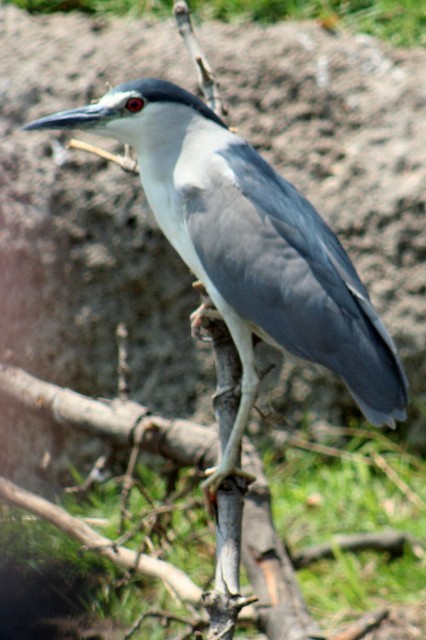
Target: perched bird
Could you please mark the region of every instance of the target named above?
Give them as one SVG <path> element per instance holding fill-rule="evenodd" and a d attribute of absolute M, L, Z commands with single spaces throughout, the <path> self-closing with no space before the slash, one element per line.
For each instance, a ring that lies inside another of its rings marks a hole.
<path fill-rule="evenodd" d="M 240 443 L 256 394 L 258 383 L 253 350 L 253 333 L 279 349 L 328 368 L 343 380 L 365 417 L 374 425 L 395 425 L 395 420 L 405 420 L 408 384 L 395 346 L 370 301 L 368 294 L 340 242 L 309 202 L 283 178 L 245 141 L 227 128 L 220 118 L 199 99 L 176 85 L 157 79 L 141 79 L 122 84 L 108 91 L 98 103 L 49 115 L 27 125 L 24 129 L 81 129 L 131 145 L 136 152 L 143 189 L 160 227 L 172 245 L 203 285 L 228 326 L 242 362 L 241 401 L 231 436 L 221 461 L 206 483 L 208 490 L 214 492 L 224 478 L 234 472 Z"/>

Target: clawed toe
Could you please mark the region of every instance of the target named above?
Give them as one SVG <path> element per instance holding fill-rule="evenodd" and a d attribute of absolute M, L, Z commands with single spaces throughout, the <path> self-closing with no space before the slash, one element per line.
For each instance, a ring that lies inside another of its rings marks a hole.
<path fill-rule="evenodd" d="M 222 317 L 220 313 L 215 308 L 209 297 L 207 297 L 205 302 L 202 303 L 190 316 L 191 330 L 191 334 L 194 339 L 205 341 L 210 340 L 209 335 L 203 332 L 203 321 L 205 318 L 216 319 L 221 319 Z"/>
<path fill-rule="evenodd" d="M 216 494 L 220 486 L 227 477 L 236 476 L 245 480 L 247 486 L 256 480 L 255 475 L 245 471 L 238 467 L 234 467 L 230 469 L 224 468 L 222 470 L 220 465 L 217 467 L 209 468 L 205 470 L 206 479 L 202 483 L 202 488 L 206 498 L 207 503 L 209 507 L 209 511 L 212 512 L 212 505 L 216 503 Z"/>

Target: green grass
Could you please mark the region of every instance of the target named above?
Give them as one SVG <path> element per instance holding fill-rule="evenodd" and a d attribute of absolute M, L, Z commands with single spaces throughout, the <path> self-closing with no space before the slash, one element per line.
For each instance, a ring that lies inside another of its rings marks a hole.
<path fill-rule="evenodd" d="M 345 533 L 379 532 L 390 528 L 400 530 L 421 538 L 426 530 L 426 510 L 412 503 L 391 478 L 371 463 L 372 456 L 379 454 L 420 500 L 426 501 L 424 481 L 426 466 L 422 461 L 405 453 L 396 445 L 378 432 L 371 432 L 372 440 L 361 433 L 349 439 L 344 449 L 345 456 L 326 457 L 315 452 L 292 448 L 286 451 L 286 462 L 274 461 L 276 448 L 270 448 L 265 457 L 266 471 L 270 477 L 276 527 L 293 551 L 324 541 L 334 544 L 334 559 L 323 560 L 297 573 L 302 591 L 313 615 L 326 627 L 374 608 L 385 602 L 407 604 L 426 600 L 426 557 L 407 548 L 403 556 L 392 560 L 385 554 L 366 552 L 356 554 L 343 552 L 333 541 L 335 535 Z M 212 524 L 205 515 L 197 480 L 189 473 L 183 473 L 171 490 L 166 465 L 154 470 L 140 464 L 137 471 L 137 483 L 130 492 L 124 527 L 120 533 L 121 482 L 113 478 L 97 486 L 82 500 L 72 494 L 65 497 L 64 504 L 75 516 L 105 519 L 106 525 L 99 529 L 101 533 L 115 539 L 124 532 L 133 534 L 124 543 L 129 547 L 145 552 L 152 552 L 182 568 L 204 589 L 209 585 L 213 575 L 214 541 Z M 162 584 L 152 579 L 125 574 L 93 554 L 81 551 L 78 545 L 50 526 L 33 519 L 24 519 L 7 510 L 0 528 L 0 543 L 3 550 L 0 569 L 17 561 L 22 571 L 44 573 L 56 568 L 70 586 L 70 597 L 75 598 L 75 608 L 83 609 L 97 618 L 111 617 L 129 626 L 144 612 L 161 609 L 186 617 L 190 614 L 173 599 Z M 135 638 L 149 637 L 154 640 L 173 637 L 182 632 L 181 624 L 171 623 L 166 632 L 155 618 L 147 618 Z M 250 633 L 244 631 L 243 637 L 250 638 Z M 87 585 L 84 576 L 91 576 Z"/>
<path fill-rule="evenodd" d="M 194 14 L 202 19 L 217 19 L 225 21 L 243 21 L 248 20 L 269 23 L 284 19 L 317 19 L 325 26 L 337 29 L 341 28 L 356 32 L 364 32 L 378 37 L 396 46 L 426 46 L 426 10 L 425 3 L 415 0 L 228 0 L 192 0 L 189 4 Z M 126 15 L 137 17 L 150 15 L 160 17 L 169 16 L 173 4 L 172 0 L 6 0 L 33 12 L 46 12 L 78 10 L 103 15 Z"/>
<path fill-rule="evenodd" d="M 212 558 L 214 554 L 213 528 L 206 515 L 198 486 L 198 479 L 194 482 L 191 473 L 185 473 L 171 492 L 168 486 L 167 465 L 162 465 L 154 470 L 144 465 L 139 465 L 136 475 L 137 483 L 130 491 L 127 504 L 127 516 L 122 522 L 121 509 L 121 494 L 122 486 L 120 480 L 113 478 L 101 484 L 91 491 L 86 500 L 79 502 L 71 495 L 67 496 L 66 507 L 75 516 L 107 519 L 108 525 L 100 528 L 101 533 L 115 540 L 120 536 L 129 534 L 130 538 L 121 542 L 124 546 L 146 553 L 154 552 L 157 557 L 164 559 L 185 570 L 198 585 L 207 585 L 212 577 Z M 164 609 L 176 615 L 188 617 L 188 610 L 175 601 L 162 583 L 153 579 L 131 575 L 129 583 L 120 571 L 114 569 L 112 573 L 113 579 L 105 579 L 101 592 L 96 597 L 96 606 L 101 617 L 108 616 L 119 619 L 126 625 L 130 625 L 140 614 L 152 610 Z M 148 618 L 145 622 L 140 637 L 149 637 L 154 640 L 167 637 L 159 627 L 157 618 Z M 170 623 L 171 637 L 183 628 L 180 624 Z M 89 602 L 89 606 L 93 612 L 93 604 Z"/>
<path fill-rule="evenodd" d="M 289 450 L 287 464 L 274 471 L 271 478 L 274 509 L 277 526 L 293 550 L 323 542 L 333 542 L 333 536 L 340 534 L 367 533 L 393 529 L 409 533 L 425 542 L 426 520 L 426 509 L 412 503 L 390 478 L 374 465 L 368 463 L 376 451 L 421 500 L 426 501 L 424 481 L 426 468 L 377 432 L 372 432 L 373 440 L 354 438 L 348 443 L 345 450 L 353 455 L 353 459 L 326 459 L 316 453 L 294 449 Z M 355 611 L 368 611 L 384 602 L 404 603 L 419 602 L 426 600 L 426 555 L 419 559 L 408 547 L 402 557 L 391 560 L 386 554 L 367 552 L 356 554 L 342 552 L 336 544 L 334 550 L 335 559 L 322 561 L 298 572 L 299 581 L 308 605 L 315 616 L 325 624 L 337 614 L 344 617 Z"/>

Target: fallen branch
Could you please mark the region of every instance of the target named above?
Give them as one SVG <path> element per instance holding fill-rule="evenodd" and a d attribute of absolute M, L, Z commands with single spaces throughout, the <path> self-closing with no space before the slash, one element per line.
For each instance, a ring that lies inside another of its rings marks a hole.
<path fill-rule="evenodd" d="M 283 544 L 274 527 L 271 508 L 271 497 L 268 482 L 263 470 L 262 463 L 256 450 L 246 438 L 243 442 L 243 467 L 249 470 L 257 479 L 251 484 L 245 497 L 243 517 L 242 558 L 248 577 L 259 600 L 257 608 L 262 628 L 270 640 L 323 640 L 325 637 L 309 613 L 298 586 L 293 564 Z"/>
<path fill-rule="evenodd" d="M 338 535 L 333 538 L 333 543 L 327 543 L 311 546 L 291 556 L 296 569 L 304 568 L 315 562 L 325 559 L 334 557 L 334 549 L 336 544 L 343 551 L 358 552 L 368 550 L 389 553 L 392 559 L 403 555 L 405 546 L 408 544 L 420 545 L 419 541 L 415 540 L 410 534 L 398 531 L 389 530 L 378 533 L 367 533 L 352 535 Z"/>
<path fill-rule="evenodd" d="M 71 537 L 79 541 L 87 551 L 95 551 L 124 569 L 133 571 L 163 580 L 182 601 L 194 604 L 200 603 L 202 590 L 190 580 L 185 573 L 168 562 L 135 552 L 124 547 L 115 545 L 114 541 L 98 533 L 86 523 L 72 516 L 62 508 L 53 504 L 47 500 L 19 487 L 5 478 L 0 476 L 0 495 L 2 499 L 13 505 L 26 510 L 47 521 Z"/>
<path fill-rule="evenodd" d="M 374 612 L 367 614 L 354 623 L 347 629 L 332 636 L 331 636 L 330 640 L 360 640 L 368 634 L 371 631 L 379 626 L 383 620 L 387 617 L 389 611 L 385 608 L 381 608 Z"/>
<path fill-rule="evenodd" d="M 183 466 L 190 466 L 203 469 L 214 464 L 217 450 L 216 431 L 187 420 L 173 420 L 151 415 L 146 407 L 129 400 L 123 401 L 118 399 L 110 401 L 93 399 L 71 390 L 43 381 L 19 368 L 0 363 L 0 393 L 35 414 L 68 428 L 75 428 L 95 436 L 108 438 L 118 446 L 131 447 L 142 435 L 141 446 L 144 450 L 170 459 Z"/>

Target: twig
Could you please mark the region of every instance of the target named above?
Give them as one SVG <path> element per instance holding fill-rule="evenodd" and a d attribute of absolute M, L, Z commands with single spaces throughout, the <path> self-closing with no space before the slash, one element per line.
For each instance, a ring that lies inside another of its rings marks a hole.
<path fill-rule="evenodd" d="M 127 400 L 129 391 L 128 377 L 130 370 L 128 363 L 127 341 L 128 335 L 127 328 L 124 322 L 120 322 L 117 326 L 116 330 L 117 346 L 117 365 L 118 387 L 118 396 L 120 400 Z"/>
<path fill-rule="evenodd" d="M 316 452 L 325 455 L 353 461 L 363 462 L 364 464 L 377 467 L 386 474 L 389 479 L 407 498 L 413 504 L 418 508 L 422 510 L 426 510 L 426 504 L 408 485 L 386 461 L 382 455 L 374 451 L 370 452 L 369 456 L 343 451 L 337 448 L 304 440 L 298 437 L 291 436 L 284 441 L 287 445 Z"/>
<path fill-rule="evenodd" d="M 143 430 L 136 428 L 134 432 L 134 440 L 126 471 L 123 480 L 120 504 L 120 519 L 119 530 L 122 535 L 123 533 L 128 512 L 127 507 L 129 494 L 133 484 L 133 473 L 137 462 Z M 128 391 L 129 389 L 127 377 L 129 373 L 127 346 L 127 342 L 128 334 L 126 326 L 123 322 L 119 322 L 116 331 L 118 354 L 117 374 L 118 376 L 118 396 L 119 400 L 124 401 L 128 400 Z"/>
<path fill-rule="evenodd" d="M 341 436 L 358 437 L 363 438 L 369 441 L 375 440 L 385 445 L 386 449 L 399 453 L 404 456 L 404 459 L 410 462 L 410 464 L 418 469 L 423 469 L 423 462 L 412 454 L 407 451 L 405 447 L 389 439 L 381 430 L 377 429 L 372 430 L 360 428 L 331 426 L 323 425 L 321 427 L 321 431 L 334 437 Z"/>
<path fill-rule="evenodd" d="M 6 479 L 0 476 L 0 495 L 2 499 L 18 507 L 25 509 L 49 522 L 71 537 L 79 541 L 90 551 L 95 551 L 115 564 L 126 570 L 131 570 L 160 579 L 166 582 L 181 600 L 195 604 L 200 602 L 202 592 L 200 588 L 192 582 L 184 572 L 168 562 L 154 558 L 144 554 L 138 554 L 124 547 L 115 545 L 114 541 L 98 533 L 84 522 L 72 516 L 62 508 L 37 495 L 23 489 Z"/>
<path fill-rule="evenodd" d="M 205 628 L 208 623 L 200 617 L 196 620 L 192 620 L 181 617 L 162 610 L 149 610 L 140 615 L 125 635 L 122 640 L 129 640 L 140 628 L 144 620 L 148 618 L 157 618 L 163 625 L 167 625 L 171 622 L 177 622 L 185 625 L 189 628 L 191 633 L 193 633 L 200 629 Z"/>
<path fill-rule="evenodd" d="M 135 429 L 135 435 L 133 444 L 126 471 L 123 480 L 120 503 L 120 521 L 119 530 L 121 534 L 123 533 L 127 516 L 127 507 L 128 499 L 133 483 L 133 473 L 136 465 L 142 438 L 144 432 L 140 429 Z"/>
<path fill-rule="evenodd" d="M 368 457 L 355 453 L 343 451 L 335 447 L 319 444 L 321 443 L 312 442 L 296 436 L 291 436 L 284 442 L 288 445 L 293 447 L 315 452 L 321 454 L 332 457 L 354 461 L 362 462 L 370 466 L 374 464 L 372 460 Z"/>
<path fill-rule="evenodd" d="M 67 145 L 68 149 L 74 149 L 84 151 L 90 153 L 110 162 L 114 163 L 121 167 L 124 171 L 132 173 L 139 174 L 139 171 L 137 161 L 128 155 L 119 155 L 113 154 L 103 149 L 80 140 L 74 139 L 70 139 Z"/>
<path fill-rule="evenodd" d="M 190 12 L 188 6 L 184 0 L 179 0 L 174 3 L 173 11 L 178 27 L 179 32 L 183 39 L 192 60 L 195 65 L 199 86 L 210 108 L 220 117 L 227 115 L 227 111 L 222 100 L 219 89 L 219 84 L 216 79 L 213 71 L 194 33 L 191 21 Z"/>
<path fill-rule="evenodd" d="M 97 459 L 90 472 L 82 484 L 78 486 L 67 487 L 65 490 L 68 493 L 79 493 L 83 494 L 87 492 L 91 487 L 93 483 L 100 480 L 102 476 L 101 474 L 105 466 L 107 458 L 104 454 Z"/>
<path fill-rule="evenodd" d="M 418 496 L 386 461 L 384 457 L 375 451 L 371 451 L 371 456 L 377 467 L 381 469 L 406 497 L 413 504 L 418 508 L 422 510 L 426 510 L 426 503 Z"/>

